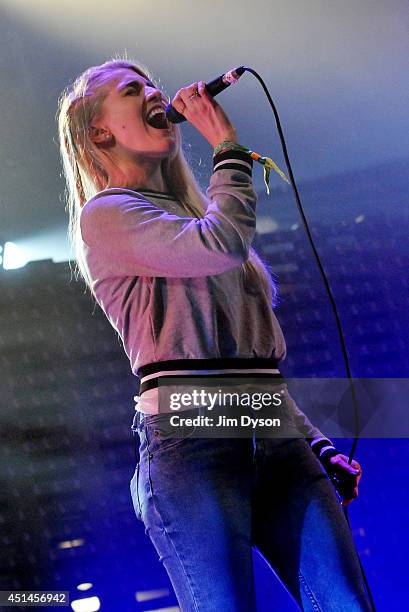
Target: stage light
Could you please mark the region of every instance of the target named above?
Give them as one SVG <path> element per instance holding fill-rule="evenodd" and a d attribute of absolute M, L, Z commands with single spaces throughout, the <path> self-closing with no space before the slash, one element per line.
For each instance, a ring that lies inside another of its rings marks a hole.
<path fill-rule="evenodd" d="M 256 227 L 258 234 L 264 234 L 276 231 L 278 230 L 278 225 L 277 221 L 270 217 L 266 216 L 259 216 L 257 219 Z"/>
<path fill-rule="evenodd" d="M 156 590 L 139 591 L 135 593 L 135 597 L 136 601 L 140 602 L 144 602 L 159 598 L 168 597 L 170 594 L 168 589 L 154 589 Z"/>
<path fill-rule="evenodd" d="M 90 583 L 82 583 L 78 585 L 77 584 L 77 589 L 81 591 L 85 591 L 91 589 L 93 586 L 93 584 L 89 582 Z"/>
<path fill-rule="evenodd" d="M 180 608 L 177 606 L 173 606 L 171 607 L 161 608 L 149 610 L 148 612 L 180 612 Z"/>
<path fill-rule="evenodd" d="M 25 266 L 28 261 L 26 255 L 22 249 L 16 244 L 12 242 L 5 242 L 4 248 L 3 265 L 4 269 L 14 269 L 19 268 Z"/>
<path fill-rule="evenodd" d="M 63 541 L 58 544 L 58 548 L 63 549 L 78 547 L 83 545 L 84 543 L 84 539 L 75 539 L 71 540 Z"/>
<path fill-rule="evenodd" d="M 95 612 L 99 610 L 101 603 L 99 598 L 95 596 L 92 597 L 81 599 L 71 601 L 71 606 L 74 612 Z"/>

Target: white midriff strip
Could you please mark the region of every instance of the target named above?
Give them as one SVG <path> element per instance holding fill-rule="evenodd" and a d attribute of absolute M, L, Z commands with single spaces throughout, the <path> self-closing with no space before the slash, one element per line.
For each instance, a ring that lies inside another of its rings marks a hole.
<path fill-rule="evenodd" d="M 200 375 L 225 374 L 227 375 L 233 373 L 250 374 L 254 373 L 277 374 L 279 373 L 279 369 L 253 368 L 244 369 L 240 368 L 238 369 L 223 369 L 201 370 L 177 370 L 156 372 L 152 374 L 144 376 L 140 379 L 140 383 L 161 376 L 169 376 L 174 375 L 185 376 Z M 158 414 L 158 399 L 159 387 L 144 391 L 141 395 L 135 395 L 134 399 L 136 403 L 135 409 L 146 414 Z"/>

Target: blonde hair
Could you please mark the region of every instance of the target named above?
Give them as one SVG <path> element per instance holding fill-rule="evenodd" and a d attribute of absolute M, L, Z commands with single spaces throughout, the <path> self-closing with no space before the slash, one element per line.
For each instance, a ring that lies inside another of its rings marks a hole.
<path fill-rule="evenodd" d="M 103 102 L 108 92 L 107 86 L 115 77 L 115 72 L 119 69 L 130 69 L 154 82 L 149 70 L 141 64 L 124 58 L 115 58 L 100 65 L 91 67 L 84 71 L 73 83 L 63 90 L 58 102 L 57 118 L 61 160 L 66 183 L 64 198 L 66 203 L 65 208 L 69 215 L 68 236 L 77 267 L 76 271 L 83 277 L 86 285 L 93 295 L 92 283 L 84 257 L 80 226 L 80 215 L 83 205 L 99 191 L 103 190 L 108 185 L 108 174 L 100 159 L 95 153 L 95 147 L 89 136 L 89 128 L 93 119 L 101 112 Z M 198 218 L 203 218 L 205 214 L 206 199 L 183 152 L 180 127 L 175 124 L 176 146 L 168 157 L 162 161 L 162 172 L 167 191 L 177 198 L 187 212 Z M 272 307 L 276 306 L 277 288 L 271 274 L 254 249 L 250 247 L 248 260 L 242 264 L 242 268 L 246 290 L 250 293 L 260 287 Z"/>

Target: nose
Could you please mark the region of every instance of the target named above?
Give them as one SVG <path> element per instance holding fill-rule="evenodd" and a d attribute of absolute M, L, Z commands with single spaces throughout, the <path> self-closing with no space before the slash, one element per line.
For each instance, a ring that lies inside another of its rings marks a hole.
<path fill-rule="evenodd" d="M 162 95 L 162 93 L 160 89 L 157 86 L 153 85 L 145 84 L 145 91 L 147 92 L 151 92 L 147 95 L 149 95 L 149 97 L 160 96 Z"/>
<path fill-rule="evenodd" d="M 151 88 L 153 87 L 146 86 L 146 90 L 150 91 L 146 94 L 145 102 L 147 106 L 153 102 L 167 103 L 167 101 L 160 89 L 156 88 L 157 87 Z"/>

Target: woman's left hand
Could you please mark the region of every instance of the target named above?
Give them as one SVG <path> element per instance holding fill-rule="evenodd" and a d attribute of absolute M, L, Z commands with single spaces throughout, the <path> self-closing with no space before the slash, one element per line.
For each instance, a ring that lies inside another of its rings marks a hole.
<path fill-rule="evenodd" d="M 339 453 L 329 459 L 330 466 L 329 467 L 330 474 L 329 475 L 342 499 L 342 505 L 345 506 L 349 505 L 354 499 L 358 497 L 358 485 L 362 475 L 362 469 L 359 463 L 353 459 L 350 465 L 348 462 L 348 457 L 343 454 Z"/>

